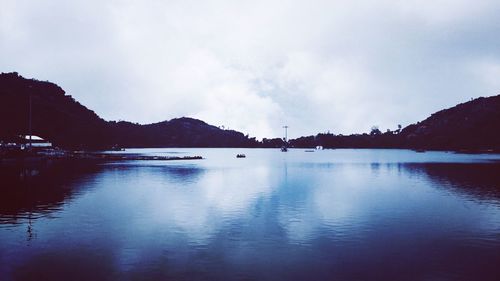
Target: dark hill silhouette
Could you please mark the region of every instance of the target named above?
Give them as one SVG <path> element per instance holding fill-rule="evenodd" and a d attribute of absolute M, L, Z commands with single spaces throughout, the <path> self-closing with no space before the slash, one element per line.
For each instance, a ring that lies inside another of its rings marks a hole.
<path fill-rule="evenodd" d="M 144 125 L 140 125 L 127 122 L 109 122 L 113 134 L 111 143 L 126 147 L 253 147 L 258 144 L 255 138 L 249 138 L 242 133 L 232 130 L 223 130 L 215 126 L 210 125 L 200 120 L 184 117 L 162 122 Z"/>
<path fill-rule="evenodd" d="M 69 96 L 58 86 L 52 83 L 23 78 L 16 73 L 0 74 L 0 134 L 4 139 L 21 134 L 28 134 L 29 128 L 29 100 L 31 95 L 32 105 L 32 133 L 43 137 L 60 146 L 73 146 L 97 147 L 104 144 L 109 136 L 108 123 Z"/>
<path fill-rule="evenodd" d="M 423 121 L 405 127 L 400 131 L 389 131 L 382 133 L 375 127 L 370 134 L 357 134 L 348 136 L 329 134 L 319 134 L 314 136 L 301 137 L 290 141 L 294 147 L 313 147 L 319 145 L 329 148 L 405 148 L 431 150 L 458 150 L 481 151 L 491 150 L 500 151 L 500 95 L 485 98 L 482 97 L 435 113 Z"/>
<path fill-rule="evenodd" d="M 124 147 L 280 147 L 284 144 L 282 139 L 264 139 L 261 143 L 237 131 L 221 129 L 199 120 L 185 117 L 157 123 L 144 125 L 122 121 L 105 121 L 95 113 L 65 94 L 64 90 L 52 83 L 23 78 L 15 73 L 0 73 L 0 139 L 9 140 L 20 134 L 28 134 L 29 101 L 31 96 L 32 108 L 32 132 L 64 148 L 109 148 L 116 145 Z M 449 150 L 492 150 L 500 151 L 500 95 L 486 98 L 479 98 L 433 114 L 423 121 L 406 127 L 400 131 L 388 131 L 383 133 L 375 127 L 370 134 L 336 135 L 330 133 L 303 137 L 290 140 L 291 147 L 314 147 L 320 145 L 326 148 L 403 148 Z"/>
<path fill-rule="evenodd" d="M 449 149 L 453 150 L 468 149 L 500 149 L 500 95 L 485 98 L 481 97 L 435 113 L 423 121 L 409 126 L 403 129 L 400 135 L 404 140 L 404 143 L 410 147 L 415 147 L 429 149 Z"/>
<path fill-rule="evenodd" d="M 257 146 L 257 143 L 254 138 L 249 138 L 242 133 L 231 130 L 223 130 L 199 120 L 188 118 L 180 118 L 152 124 L 142 125 L 126 122 L 106 122 L 95 113 L 76 101 L 70 96 L 66 95 L 63 89 L 53 83 L 24 78 L 15 73 L 0 73 L 0 139 L 12 139 L 21 134 L 29 134 L 29 101 L 31 95 L 32 111 L 32 134 L 40 136 L 51 141 L 58 146 L 66 148 L 108 148 L 115 145 L 127 147 L 241 147 Z"/>

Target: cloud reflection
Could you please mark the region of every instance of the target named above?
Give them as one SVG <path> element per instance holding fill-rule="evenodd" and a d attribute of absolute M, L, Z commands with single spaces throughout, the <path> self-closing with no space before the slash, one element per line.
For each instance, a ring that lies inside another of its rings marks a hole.
<path fill-rule="evenodd" d="M 28 246 L 19 238 L 26 230 L 10 226 L 12 231 L 0 231 L 0 238 L 8 243 L 0 245 L 0 274 L 11 268 L 17 268 L 16 273 L 29 279 L 23 272 L 42 274 L 63 259 L 68 268 L 74 263 L 82 263 L 76 270 L 88 271 L 94 264 L 94 258 L 104 264 L 97 266 L 97 274 L 113 275 L 117 279 L 144 274 L 152 278 L 181 279 L 194 276 L 217 280 L 237 276 L 263 280 L 272 276 L 286 276 L 295 279 L 313 271 L 328 277 L 334 267 L 344 279 L 356 279 L 359 266 L 373 267 L 374 272 L 388 272 L 389 268 L 374 261 L 386 260 L 399 265 L 401 276 L 411 271 L 407 264 L 425 266 L 428 259 L 449 259 L 457 245 L 475 255 L 490 253 L 496 249 L 491 237 L 499 227 L 498 164 L 477 163 L 471 164 L 436 163 L 432 164 L 372 163 L 302 163 L 279 160 L 275 161 L 236 162 L 229 164 L 200 162 L 159 164 L 141 163 L 102 165 L 96 170 L 79 177 L 53 182 L 55 190 L 60 187 L 83 192 L 73 193 L 72 200 L 62 199 L 61 208 L 55 211 L 58 219 L 37 218 L 33 224 L 38 237 Z M 62 268 L 46 276 L 74 276 Z M 432 255 L 437 246 L 442 254 L 437 257 Z M 338 263 L 347 256 L 350 264 Z M 462 260 L 460 266 L 471 266 Z M 487 246 L 484 250 L 473 243 Z M 455 264 L 444 264 L 454 269 Z M 89 259 L 80 256 L 88 254 Z"/>
<path fill-rule="evenodd" d="M 127 182 L 129 186 L 120 186 L 128 191 L 118 196 L 122 197 L 117 201 L 130 206 L 115 206 L 120 209 L 124 208 L 135 213 L 139 211 L 142 215 L 136 216 L 135 220 L 126 223 L 134 225 L 142 231 L 152 231 L 163 227 L 172 229 L 187 236 L 190 243 L 201 244 L 206 244 L 212 235 L 220 228 L 222 224 L 234 219 L 247 216 L 249 211 L 259 199 L 268 197 L 272 190 L 269 180 L 269 168 L 264 166 L 242 169 L 222 169 L 206 170 L 199 167 L 177 166 L 169 166 L 165 167 L 131 167 L 126 170 L 116 170 L 116 177 L 121 178 L 120 182 Z M 140 179 L 141 188 L 132 188 L 135 184 L 134 179 L 124 180 L 131 177 Z M 108 186 L 112 185 L 106 181 L 114 180 L 114 176 L 107 175 L 108 179 L 102 179 L 102 183 Z M 139 173 L 148 173 L 137 175 L 133 173 L 137 168 Z M 182 181 L 177 181 L 178 177 L 182 177 Z M 140 197 L 140 206 L 136 199 Z M 147 168 L 147 172 L 142 171 Z"/>

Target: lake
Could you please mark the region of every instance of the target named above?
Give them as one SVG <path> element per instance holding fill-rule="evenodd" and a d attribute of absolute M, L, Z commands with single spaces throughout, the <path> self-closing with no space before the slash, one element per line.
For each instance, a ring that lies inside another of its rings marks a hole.
<path fill-rule="evenodd" d="M 204 160 L 182 161 L 128 161 L 111 163 L 57 162 L 37 167 L 0 166 L 0 280 L 450 280 L 500 280 L 500 154 L 459 154 L 444 152 L 419 153 L 407 150 L 344 149 L 307 152 L 300 148 L 284 153 L 276 149 L 178 149 L 129 149 L 125 153 L 165 156 L 204 156 Z M 245 153 L 247 158 L 235 158 L 238 153 Z"/>

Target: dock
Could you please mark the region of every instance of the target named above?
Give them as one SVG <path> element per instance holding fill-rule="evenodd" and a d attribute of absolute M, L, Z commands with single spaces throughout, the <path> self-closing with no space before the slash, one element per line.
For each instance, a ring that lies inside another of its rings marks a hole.
<path fill-rule="evenodd" d="M 138 153 L 127 153 L 122 150 L 118 151 L 90 151 L 86 150 L 74 151 L 55 148 L 33 147 L 26 148 L 21 146 L 16 145 L 14 146 L 0 146 L 0 163 L 15 164 L 42 162 L 54 160 L 85 160 L 108 161 L 130 161 L 143 160 L 150 161 L 154 160 L 159 161 L 199 160 L 204 158 L 201 156 L 194 156 L 190 155 L 182 156 L 170 156 L 154 155 Z"/>
<path fill-rule="evenodd" d="M 96 160 L 111 161 L 125 161 L 148 160 L 164 161 L 185 160 L 200 160 L 204 158 L 201 156 L 181 156 L 183 157 L 175 156 L 162 156 L 146 155 L 138 154 L 116 153 L 111 153 L 89 152 L 73 152 L 69 158 L 74 159 Z"/>

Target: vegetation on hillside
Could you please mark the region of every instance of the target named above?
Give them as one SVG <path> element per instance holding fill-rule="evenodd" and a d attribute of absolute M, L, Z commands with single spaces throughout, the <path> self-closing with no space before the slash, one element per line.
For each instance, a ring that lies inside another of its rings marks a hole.
<path fill-rule="evenodd" d="M 131 147 L 240 147 L 257 146 L 258 144 L 254 138 L 250 138 L 239 132 L 231 130 L 223 130 L 199 120 L 188 118 L 179 118 L 154 124 L 142 125 L 126 122 L 106 121 L 68 95 L 58 86 L 52 83 L 23 78 L 16 73 L 0 74 L 0 138 L 5 140 L 14 139 L 19 135 L 29 135 L 29 111 L 31 98 L 32 124 L 32 134 L 40 136 L 61 147 L 74 149 L 85 148 L 109 148 L 114 146 Z"/>
<path fill-rule="evenodd" d="M 157 123 L 144 125 L 122 121 L 106 121 L 68 95 L 58 86 L 52 83 L 23 78 L 15 73 L 0 73 L 0 140 L 14 139 L 19 135 L 29 133 L 29 116 L 31 99 L 32 125 L 32 133 L 51 141 L 56 145 L 65 148 L 79 149 L 121 147 L 280 147 L 284 145 L 284 140 L 279 138 L 269 139 L 265 138 L 260 142 L 234 130 L 225 130 L 196 119 L 183 117 Z M 382 132 L 375 125 L 369 134 L 336 135 L 330 133 L 301 137 L 289 141 L 290 146 L 305 148 L 320 146 L 327 148 L 402 148 L 448 150 L 500 150 L 500 95 L 486 98 L 479 98 L 433 114 L 427 119 L 403 128 L 398 124 L 398 130 Z"/>

